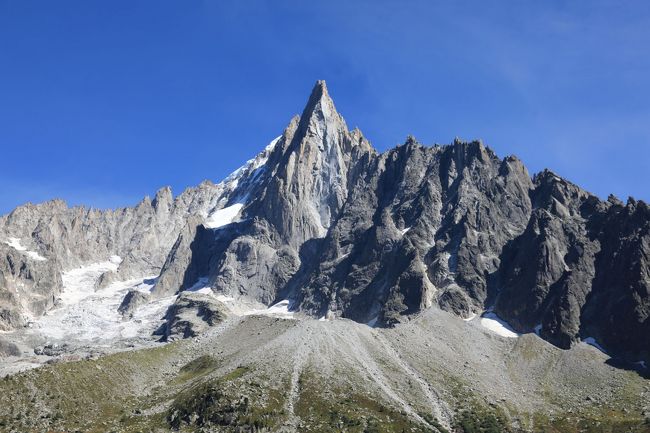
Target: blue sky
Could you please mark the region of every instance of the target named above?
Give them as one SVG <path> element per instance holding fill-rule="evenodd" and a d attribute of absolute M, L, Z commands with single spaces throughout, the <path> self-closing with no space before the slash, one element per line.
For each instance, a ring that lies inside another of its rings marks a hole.
<path fill-rule="evenodd" d="M 364 1 L 58 1 L 0 0 L 0 213 L 22 203 L 58 197 L 73 203 L 105 208 L 132 204 L 164 185 L 171 185 L 175 193 L 204 179 L 219 181 L 279 135 L 293 114 L 299 114 L 316 79 L 323 79 L 350 128 L 358 125 L 379 151 L 388 149 L 412 134 L 425 144 L 450 143 L 456 135 L 465 139 L 481 138 L 501 156 L 517 154 L 534 174 L 546 166 L 604 198 L 610 193 L 650 200 L 650 2 L 646 1 Z"/>

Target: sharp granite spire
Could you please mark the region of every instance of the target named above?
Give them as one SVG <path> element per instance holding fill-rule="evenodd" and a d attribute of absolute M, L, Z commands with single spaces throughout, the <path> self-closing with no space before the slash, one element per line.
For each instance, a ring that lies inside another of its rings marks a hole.
<path fill-rule="evenodd" d="M 275 172 L 275 177 L 271 180 L 266 198 L 266 206 L 272 222 L 288 240 L 295 241 L 299 244 L 313 237 L 324 237 L 332 221 L 338 213 L 346 198 L 356 165 L 364 160 L 363 156 L 376 153 L 372 147 L 359 131 L 350 132 L 343 118 L 337 111 L 324 81 L 318 81 L 313 89 L 295 130 L 288 127 L 285 138 L 289 143 Z M 287 203 L 285 207 L 280 203 Z"/>

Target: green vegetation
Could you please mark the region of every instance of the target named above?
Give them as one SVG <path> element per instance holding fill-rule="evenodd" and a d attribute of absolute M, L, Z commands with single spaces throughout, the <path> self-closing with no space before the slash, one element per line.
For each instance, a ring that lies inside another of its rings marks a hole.
<path fill-rule="evenodd" d="M 435 432 L 434 425 L 440 425 L 430 417 L 429 426 L 412 419 L 406 412 L 396 410 L 381 402 L 373 396 L 363 394 L 352 387 L 338 389 L 330 383 L 324 384 L 312 372 L 307 372 L 300 376 L 300 394 L 295 408 L 296 414 L 301 418 L 301 424 L 299 430 L 320 433 L 344 431 L 351 433 Z M 446 433 L 442 428 L 439 433 Z"/>
<path fill-rule="evenodd" d="M 178 359 L 187 359 L 183 341 L 150 349 L 118 353 L 98 359 L 49 365 L 0 380 L 0 432 L 54 432 L 58 431 L 104 433 L 168 432 L 172 429 L 182 433 L 206 431 L 241 432 L 275 431 L 288 422 L 296 422 L 298 431 L 313 432 L 345 431 L 351 433 L 522 433 L 649 433 L 650 425 L 638 412 L 605 408 L 597 404 L 584 405 L 581 412 L 551 418 L 546 415 L 518 413 L 514 407 L 489 405 L 458 378 L 443 378 L 457 405 L 453 427 L 446 429 L 420 406 L 420 420 L 367 390 L 342 370 L 336 370 L 332 376 L 343 380 L 337 381 L 316 370 L 305 370 L 299 379 L 296 399 L 293 403 L 293 418 L 287 411 L 290 382 L 288 375 L 272 381 L 262 370 L 243 365 L 227 371 L 226 362 L 212 355 L 199 356 L 179 368 Z M 638 385 L 630 386 L 613 407 L 626 407 L 627 399 L 639 394 Z M 511 426 L 513 419 L 526 424 L 519 430 Z"/>
<path fill-rule="evenodd" d="M 646 433 L 650 432 L 650 423 L 641 419 L 624 419 L 616 415 L 611 418 L 605 417 L 597 419 L 587 419 L 580 417 L 567 415 L 551 419 L 544 415 L 537 414 L 534 420 L 535 425 L 533 429 L 533 433 Z"/>
<path fill-rule="evenodd" d="M 203 355 L 191 361 L 182 367 L 174 381 L 177 383 L 181 383 L 201 377 L 209 373 L 217 368 L 219 364 L 214 358 L 208 355 Z"/>
<path fill-rule="evenodd" d="M 511 431 L 506 420 L 501 416 L 494 412 L 481 408 L 482 409 L 464 410 L 457 415 L 456 426 L 462 433 L 505 433 Z"/>
<path fill-rule="evenodd" d="M 179 395 L 174 401 L 166 416 L 166 422 L 174 429 L 183 431 L 197 428 L 227 427 L 235 431 L 258 431 L 262 429 L 270 429 L 278 425 L 284 415 L 282 395 L 279 391 L 272 390 L 266 395 L 256 383 L 245 384 L 237 383 L 249 372 L 247 367 L 239 367 L 220 378 L 190 388 Z"/>
<path fill-rule="evenodd" d="M 58 431 L 62 430 L 105 433 L 112 430 L 108 426 L 120 427 L 119 431 L 137 431 L 129 428 L 142 424 L 140 418 L 132 419 L 133 414 L 153 401 L 146 396 L 145 384 L 154 383 L 160 372 L 178 353 L 178 344 L 171 344 L 150 349 L 117 353 L 94 360 L 85 360 L 56 364 L 14 375 L 0 382 L 0 431 Z M 141 381 L 141 385 L 133 381 L 136 377 Z M 138 397 L 139 392 L 146 397 Z"/>

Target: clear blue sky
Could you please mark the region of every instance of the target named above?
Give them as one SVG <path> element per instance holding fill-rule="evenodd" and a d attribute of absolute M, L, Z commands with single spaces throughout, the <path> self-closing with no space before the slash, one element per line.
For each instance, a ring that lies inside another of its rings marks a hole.
<path fill-rule="evenodd" d="M 465 139 L 481 138 L 501 155 L 515 154 L 524 160 L 532 173 L 548 167 L 604 198 L 610 191 L 621 197 L 650 198 L 650 1 L 380 1 L 64 1 L 0 0 L 0 213 L 24 202 L 60 197 L 71 203 L 105 207 L 129 205 L 169 184 L 176 193 L 207 178 L 217 182 L 279 135 L 293 114 L 299 114 L 316 79 L 324 79 L 349 126 L 358 126 L 379 150 L 389 149 L 413 133 L 423 144 L 450 143 L 456 135 Z"/>

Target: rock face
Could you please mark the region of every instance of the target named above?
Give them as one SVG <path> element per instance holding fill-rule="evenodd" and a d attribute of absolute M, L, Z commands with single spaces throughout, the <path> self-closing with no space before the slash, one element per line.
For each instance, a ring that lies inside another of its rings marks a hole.
<path fill-rule="evenodd" d="M 79 208 L 69 209 L 60 201 L 22 207 L 0 219 L 0 238 L 17 238 L 44 261 L 2 244 L 0 265 L 1 323 L 6 327 L 20 326 L 22 311 L 37 315 L 52 305 L 61 288 L 60 271 L 117 254 L 124 259 L 115 274 L 104 276 L 99 285 L 136 275 L 160 273 L 150 299 L 169 296 L 203 282 L 215 292 L 234 298 L 246 298 L 269 305 L 288 298 L 301 311 L 315 316 L 345 317 L 360 322 L 389 326 L 427 308 L 438 307 L 464 317 L 491 309 L 519 332 L 535 332 L 557 346 L 567 348 L 580 339 L 592 337 L 612 355 L 631 361 L 650 361 L 650 210 L 646 203 L 631 199 L 625 204 L 612 197 L 605 202 L 547 170 L 531 178 L 521 161 L 512 156 L 501 159 L 479 141 L 423 146 L 410 136 L 404 144 L 379 155 L 358 130 L 349 131 L 322 82 L 317 83 L 301 116 L 293 118 L 281 136 L 254 159 L 217 186 L 207 182 L 174 198 L 167 188 L 133 208 L 104 212 Z M 182 294 L 169 313 L 165 335 L 192 335 L 211 322 L 201 311 L 220 310 L 207 295 Z M 134 296 L 125 303 L 126 310 L 139 299 Z"/>
<path fill-rule="evenodd" d="M 122 302 L 118 308 L 118 312 L 125 318 L 129 318 L 133 316 L 134 311 L 141 306 L 147 304 L 150 300 L 149 294 L 140 291 L 134 290 L 130 290 L 124 298 Z"/>
<path fill-rule="evenodd" d="M 0 242 L 0 332 L 26 325 L 31 315 L 41 315 L 54 304 L 55 297 L 60 293 L 62 284 L 61 275 L 58 271 L 57 261 L 38 260 L 13 247 Z"/>
<path fill-rule="evenodd" d="M 41 315 L 53 306 L 62 289 L 61 274 L 65 271 L 89 264 L 108 260 L 114 255 L 122 259 L 117 271 L 109 271 L 98 280 L 96 289 L 106 288 L 111 282 L 159 274 L 179 236 L 187 231 L 191 221 L 202 221 L 229 202 L 243 199 L 255 184 L 273 147 L 270 146 L 218 185 L 206 181 L 194 188 L 189 188 L 175 198 L 168 187 L 159 190 L 152 201 L 148 196 L 134 207 L 105 211 L 80 207 L 69 208 L 61 199 L 37 205 L 27 204 L 0 218 L 0 331 L 25 325 L 30 317 Z M 154 298 L 179 291 L 180 286 L 156 291 Z"/>
<path fill-rule="evenodd" d="M 39 205 L 23 205 L 0 219 L 0 251 L 2 255 L 0 262 L 0 283 L 0 296 L 4 301 L 0 308 L 0 315 L 3 319 L 17 309 L 32 315 L 39 315 L 52 306 L 61 289 L 61 272 L 89 263 L 105 261 L 115 254 L 123 259 L 115 275 L 101 279 L 107 282 L 116 279 L 123 280 L 139 276 L 158 273 L 170 248 L 173 244 L 190 214 L 205 214 L 216 205 L 221 191 L 215 184 L 205 183 L 196 188 L 189 189 L 173 200 L 170 188 L 160 189 L 153 200 L 146 198 L 135 207 L 104 211 L 79 207 L 69 208 L 61 201 L 56 200 Z M 23 247 L 42 256 L 43 260 L 37 260 L 6 244 L 8 239 L 18 239 Z M 0 319 L 0 326 L 16 326 L 14 321 Z"/>

